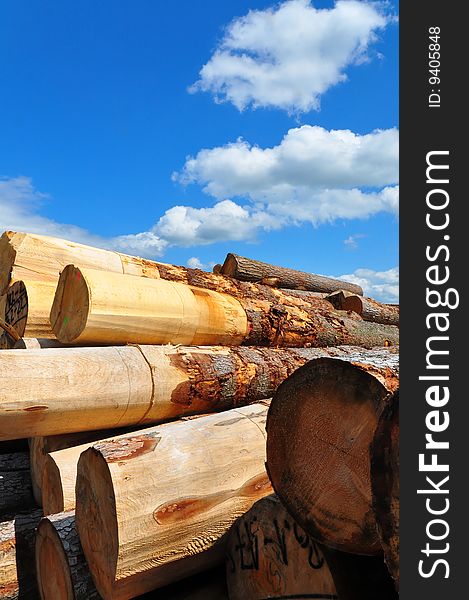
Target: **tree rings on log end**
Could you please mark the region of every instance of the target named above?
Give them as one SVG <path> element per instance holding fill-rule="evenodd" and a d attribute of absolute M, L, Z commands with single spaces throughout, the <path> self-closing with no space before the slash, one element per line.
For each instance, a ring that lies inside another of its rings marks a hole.
<path fill-rule="evenodd" d="M 70 343 L 77 339 L 84 329 L 86 325 L 90 307 L 90 289 L 80 269 L 72 265 L 67 265 L 63 271 L 60 277 L 50 315 L 51 327 L 57 339 L 64 343 Z"/>

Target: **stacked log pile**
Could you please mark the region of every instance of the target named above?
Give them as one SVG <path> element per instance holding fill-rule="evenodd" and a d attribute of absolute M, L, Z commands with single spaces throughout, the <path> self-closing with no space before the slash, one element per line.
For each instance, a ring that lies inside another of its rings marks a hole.
<path fill-rule="evenodd" d="M 367 298 L 356 284 L 275 266 L 231 254 L 212 273 L 165 264 L 35 234 L 5 232 L 0 241 L 0 599 L 117 600 L 140 597 L 225 599 L 300 598 L 395 598 L 398 579 L 398 308 Z"/>

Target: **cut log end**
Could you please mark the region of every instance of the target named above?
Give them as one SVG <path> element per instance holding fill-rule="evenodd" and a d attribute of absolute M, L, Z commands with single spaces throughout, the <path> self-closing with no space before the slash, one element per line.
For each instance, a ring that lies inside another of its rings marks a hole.
<path fill-rule="evenodd" d="M 383 404 L 397 378 L 385 368 L 378 377 L 371 366 L 334 359 L 322 358 L 311 362 L 299 369 L 279 387 L 272 402 L 267 421 L 267 467 L 274 489 L 293 517 L 317 540 L 344 551 L 360 554 L 375 554 L 381 550 L 371 504 L 371 489 L 369 467 L 369 448 Z"/>
<path fill-rule="evenodd" d="M 45 515 L 55 514 L 64 511 L 64 500 L 63 489 L 60 472 L 58 466 L 50 455 L 46 455 L 43 465 L 42 486 L 42 491 L 41 489 L 43 511 Z"/>
<path fill-rule="evenodd" d="M 84 553 L 93 574 L 94 582 L 99 593 L 105 598 L 112 597 L 113 580 L 111 574 L 115 574 L 118 555 L 118 538 L 115 495 L 108 465 L 102 454 L 96 449 L 91 447 L 82 454 L 79 460 L 76 489 L 77 495 L 76 523 Z M 107 498 L 105 503 L 99 502 L 103 498 Z"/>
<path fill-rule="evenodd" d="M 77 339 L 85 328 L 90 307 L 90 300 L 91 300 L 89 287 L 80 269 L 72 265 L 67 265 L 61 274 L 51 311 L 50 318 L 52 330 L 57 338 L 64 343 L 70 343 Z"/>
<path fill-rule="evenodd" d="M 56 530 L 52 523 L 47 519 L 42 519 L 39 524 L 36 536 L 36 567 L 39 591 L 43 600 L 50 600 L 54 598 L 62 600 L 75 600 L 75 596 L 71 579 L 69 567 L 62 543 Z"/>

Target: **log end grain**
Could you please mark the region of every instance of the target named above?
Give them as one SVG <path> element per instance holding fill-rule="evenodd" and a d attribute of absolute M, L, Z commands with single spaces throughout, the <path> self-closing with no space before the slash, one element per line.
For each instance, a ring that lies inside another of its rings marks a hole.
<path fill-rule="evenodd" d="M 41 493 L 44 515 L 49 515 L 58 513 L 64 511 L 64 497 L 60 471 L 56 463 L 49 453 L 47 454 L 44 460 L 43 467 Z"/>
<path fill-rule="evenodd" d="M 80 269 L 72 265 L 67 265 L 61 273 L 51 311 L 50 318 L 52 330 L 59 341 L 63 343 L 71 343 L 80 336 L 86 325 L 91 304 L 91 297 L 89 287 Z"/>
<path fill-rule="evenodd" d="M 321 358 L 306 364 L 280 385 L 273 399 L 267 421 L 267 469 L 275 491 L 297 522 L 317 540 L 343 551 L 361 554 L 375 554 L 381 550 L 371 503 L 369 448 L 381 410 L 393 387 L 397 387 L 397 376 L 386 368 L 374 372 L 374 367 L 330 358 Z"/>
<path fill-rule="evenodd" d="M 82 453 L 78 463 L 76 488 L 77 494 L 76 525 L 85 556 L 89 565 L 98 592 L 105 598 L 112 597 L 113 588 L 118 556 L 118 534 L 115 496 L 111 477 L 108 465 L 101 452 L 92 447 Z M 103 498 L 107 499 L 105 503 L 99 500 Z"/>
<path fill-rule="evenodd" d="M 37 531 L 35 553 L 36 551 L 36 569 L 39 589 L 42 600 L 50 600 L 54 599 L 67 600 L 75 600 L 75 596 L 70 576 L 68 561 L 64 552 L 62 543 L 55 528 L 49 520 L 46 518 L 40 521 Z"/>

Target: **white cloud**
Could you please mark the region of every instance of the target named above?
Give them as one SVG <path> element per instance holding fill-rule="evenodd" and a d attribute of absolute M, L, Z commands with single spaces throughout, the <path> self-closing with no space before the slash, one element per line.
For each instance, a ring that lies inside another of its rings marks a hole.
<path fill-rule="evenodd" d="M 198 269 L 211 272 L 213 268 L 216 263 L 212 262 L 206 263 L 202 263 L 202 261 L 197 257 L 190 257 L 187 261 L 186 265 L 190 268 Z"/>
<path fill-rule="evenodd" d="M 257 209 L 291 222 L 307 221 L 318 224 L 340 218 L 364 218 L 382 211 L 396 214 L 398 210 L 398 129 L 377 130 L 365 135 L 360 135 L 348 130 L 327 130 L 321 127 L 305 125 L 288 131 L 279 145 L 267 149 L 253 146 L 242 140 L 212 149 L 203 149 L 194 157 L 189 157 L 180 173 L 174 173 L 172 178 L 185 184 L 194 183 L 204 186 L 204 191 L 217 199 L 242 197 L 250 199 Z"/>
<path fill-rule="evenodd" d="M 355 250 L 358 248 L 359 244 L 358 240 L 363 238 L 367 236 L 364 234 L 352 234 L 347 238 L 343 241 L 344 245 L 350 250 Z"/>
<path fill-rule="evenodd" d="M 369 45 L 376 40 L 376 32 L 383 29 L 389 20 L 381 10 L 382 5 L 354 0 L 339 0 L 331 9 L 316 9 L 309 0 L 290 0 L 264 10 L 253 10 L 243 17 L 235 19 L 227 28 L 221 41 L 209 60 L 200 71 L 200 79 L 188 90 L 212 92 L 217 102 L 232 102 L 240 111 L 248 107 L 276 107 L 292 112 L 304 112 L 314 109 L 319 110 L 321 96 L 332 86 L 347 79 L 346 70 L 350 65 L 366 62 L 369 58 Z"/>
<path fill-rule="evenodd" d="M 395 267 L 385 271 L 376 271 L 369 269 L 361 268 L 356 270 L 352 273 L 338 276 L 339 279 L 358 284 L 363 288 L 365 296 L 371 297 L 383 302 L 395 303 L 399 301 L 399 268 Z"/>

